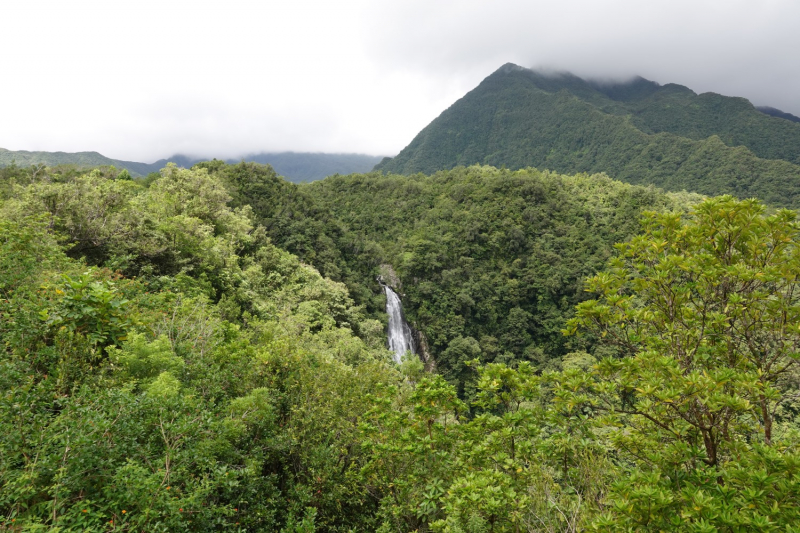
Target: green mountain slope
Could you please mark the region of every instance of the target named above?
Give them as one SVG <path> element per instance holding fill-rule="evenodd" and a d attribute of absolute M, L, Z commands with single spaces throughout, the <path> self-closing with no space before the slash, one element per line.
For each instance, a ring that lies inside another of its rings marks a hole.
<path fill-rule="evenodd" d="M 774 205 L 800 206 L 800 166 L 790 161 L 759 158 L 754 150 L 796 158 L 800 151 L 800 125 L 763 114 L 741 99 L 699 94 L 677 85 L 662 86 L 641 79 L 602 88 L 571 75 L 550 76 L 507 64 L 435 119 L 396 158 L 384 160 L 375 170 L 406 174 L 418 172 L 429 173 L 461 165 L 482 164 L 512 168 L 537 167 L 566 172 L 605 172 L 615 178 L 634 183 L 649 183 L 671 190 L 685 189 L 710 194 L 729 193 L 744 197 L 756 196 Z M 739 131 L 753 147 L 732 146 L 732 131 Z M 739 109 L 740 120 L 736 120 L 730 109 Z M 765 134 L 773 127 L 777 133 Z M 750 130 L 741 125 L 751 124 Z M 669 111 L 677 106 L 679 112 Z"/>
<path fill-rule="evenodd" d="M 271 165 L 278 174 L 294 182 L 305 182 L 318 180 L 334 174 L 368 173 L 382 158 L 381 157 L 362 154 L 338 153 L 314 153 L 282 152 L 280 153 L 265 153 L 253 154 L 243 157 L 244 161 Z M 229 163 L 235 163 L 239 161 L 228 160 Z"/>
<path fill-rule="evenodd" d="M 369 171 L 381 160 L 381 156 L 373 156 L 364 154 L 342 153 L 270 152 L 263 152 L 246 155 L 240 158 L 229 158 L 224 162 L 234 165 L 240 162 L 267 164 L 273 167 L 278 174 L 295 183 L 301 183 L 319 180 L 331 175 L 338 174 L 364 173 Z M 151 165 L 152 172 L 164 167 L 168 162 L 173 162 L 180 166 L 188 168 L 207 159 L 190 158 L 182 155 L 176 155 L 170 158 L 159 160 Z"/>
<path fill-rule="evenodd" d="M 463 383 L 471 373 L 462 362 L 478 357 L 485 362 L 532 360 L 540 362 L 586 346 L 572 344 L 561 333 L 564 321 L 572 315 L 574 305 L 587 297 L 581 287 L 582 279 L 600 269 L 612 252 L 614 243 L 628 240 L 637 230 L 642 210 L 674 209 L 687 202 L 687 197 L 670 196 L 652 187 L 631 186 L 602 176 L 566 176 L 529 169 L 514 171 L 474 166 L 439 172 L 431 176 L 410 176 L 370 174 L 333 177 L 304 186 L 321 212 L 331 212 L 350 233 L 361 236 L 362 248 L 371 248 L 381 263 L 392 265 L 400 281 L 408 318 L 425 336 L 441 373 L 454 382 Z"/>
<path fill-rule="evenodd" d="M 140 176 L 157 170 L 163 167 L 149 164 L 111 159 L 97 152 L 78 152 L 74 153 L 37 151 L 12 151 L 0 147 L 0 168 L 14 164 L 21 166 L 27 166 L 41 164 L 49 166 L 64 165 L 75 165 L 81 167 L 114 166 L 121 169 L 126 169 L 134 176 Z"/>
<path fill-rule="evenodd" d="M 286 152 L 272 153 L 263 152 L 244 156 L 239 159 L 227 159 L 228 163 L 234 164 L 240 161 L 253 162 L 272 165 L 279 174 L 294 182 L 304 182 L 318 180 L 330 175 L 369 172 L 382 157 L 363 154 Z M 97 152 L 80 152 L 74 153 L 34 151 L 13 151 L 0 148 L 0 167 L 11 165 L 26 166 L 37 164 L 44 164 L 48 166 L 65 165 L 75 165 L 82 168 L 102 166 L 114 166 L 119 169 L 127 169 L 133 177 L 143 176 L 153 172 L 157 172 L 171 162 L 185 168 L 208 159 L 194 158 L 178 154 L 152 163 L 145 163 L 111 159 Z"/>
<path fill-rule="evenodd" d="M 767 106 L 757 106 L 756 108 L 761 112 L 770 116 L 781 118 L 794 122 L 800 123 L 800 117 L 797 116 L 790 113 L 787 113 L 775 108 Z"/>
<path fill-rule="evenodd" d="M 670 133 L 696 140 L 701 140 L 717 134 L 728 147 L 745 146 L 760 158 L 785 160 L 800 165 L 800 125 L 784 118 L 775 118 L 756 108 L 747 99 L 710 93 L 697 94 L 685 87 L 673 83 L 664 86 L 639 78 L 627 83 L 605 86 L 593 84 L 593 86 L 623 106 L 626 113 L 631 114 L 634 125 L 645 133 Z"/>

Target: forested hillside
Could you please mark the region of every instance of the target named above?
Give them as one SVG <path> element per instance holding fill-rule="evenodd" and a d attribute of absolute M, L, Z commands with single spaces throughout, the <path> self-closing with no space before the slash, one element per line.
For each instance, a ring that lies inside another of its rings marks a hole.
<path fill-rule="evenodd" d="M 278 152 L 263 152 L 244 155 L 240 158 L 226 159 L 227 164 L 235 164 L 241 162 L 257 163 L 270 166 L 280 175 L 291 182 L 300 183 L 318 180 L 334 174 L 347 174 L 368 172 L 380 161 L 381 157 L 362 154 L 340 153 L 279 152 Z M 168 163 L 173 162 L 180 166 L 188 168 L 206 160 L 178 155 L 171 158 L 157 161 L 151 165 L 150 172 L 157 171 Z"/>
<path fill-rule="evenodd" d="M 316 201 L 379 254 L 378 261 L 392 266 L 398 275 L 407 315 L 414 326 L 423 332 L 440 372 L 461 389 L 476 376 L 465 364 L 470 361 L 515 363 L 526 360 L 540 366 L 569 352 L 588 347 L 584 341 L 576 343 L 560 334 L 566 320 L 573 315 L 575 305 L 587 297 L 582 288 L 583 279 L 599 270 L 611 254 L 615 243 L 627 240 L 639 229 L 638 220 L 644 210 L 684 209 L 697 195 L 671 196 L 655 189 L 626 185 L 601 175 L 567 176 L 533 170 L 510 171 L 478 166 L 440 172 L 430 176 L 418 175 L 407 176 L 374 174 L 332 177 L 305 187 Z"/>
<path fill-rule="evenodd" d="M 145 175 L 150 172 L 157 171 L 164 165 L 153 167 L 144 163 L 117 160 L 109 158 L 97 152 L 79 152 L 75 153 L 59 152 L 29 151 L 20 150 L 15 152 L 0 147 L 0 167 L 15 165 L 23 168 L 33 165 L 39 165 L 51 167 L 62 165 L 72 165 L 84 169 L 101 166 L 114 166 L 120 169 L 127 169 L 130 174 L 136 177 Z"/>
<path fill-rule="evenodd" d="M 382 255 L 380 248 L 363 233 L 349 230 L 337 216 L 321 201 L 313 197 L 309 187 L 288 182 L 278 175 L 271 166 L 248 163 L 227 164 L 220 161 L 198 163 L 197 168 L 204 168 L 228 185 L 232 196 L 231 205 L 250 208 L 254 221 L 265 229 L 267 235 L 275 244 L 297 256 L 303 261 L 312 265 L 325 276 L 345 284 L 354 300 L 372 316 L 382 313 L 385 303 L 379 286 L 375 281 Z"/>
<path fill-rule="evenodd" d="M 343 153 L 261 152 L 226 161 L 231 164 L 245 161 L 271 165 L 280 174 L 290 181 L 303 182 L 318 180 L 330 175 L 367 172 L 382 159 L 377 156 Z M 79 169 L 84 170 L 100 166 L 113 166 L 119 170 L 125 169 L 134 177 L 140 177 L 157 172 L 169 163 L 174 163 L 180 167 L 189 168 L 205 159 L 176 154 L 169 158 L 159 160 L 153 163 L 144 163 L 111 159 L 96 152 L 80 152 L 76 153 L 32 151 L 13 151 L 0 148 L 0 168 L 14 164 L 21 167 L 27 167 L 31 165 L 42 165 L 52 167 L 60 165 L 72 165 Z"/>
<path fill-rule="evenodd" d="M 461 165 L 485 164 L 514 169 L 532 167 L 568 173 L 585 172 L 604 172 L 613 178 L 636 184 L 652 184 L 671 191 L 686 190 L 710 195 L 728 193 L 741 197 L 757 197 L 775 206 L 800 207 L 800 124 L 766 115 L 741 98 L 731 98 L 709 93 L 697 95 L 685 87 L 672 84 L 663 86 L 641 79 L 624 84 L 601 86 L 570 75 L 547 75 L 506 64 L 422 130 L 399 155 L 376 166 L 376 170 L 402 174 L 431 173 Z"/>
<path fill-rule="evenodd" d="M 184 170 L 171 165 L 141 181 L 109 166 L 85 172 L 69 167 L 0 168 L 0 528 L 11 531 L 487 532 L 614 531 L 793 531 L 800 520 L 800 364 L 800 285 L 800 224 L 794 211 L 767 209 L 757 201 L 673 194 L 593 176 L 475 166 L 410 177 L 376 174 L 341 176 L 302 186 L 286 182 L 266 165 L 212 161 Z M 431 373 L 414 354 L 396 364 L 387 348 L 377 274 L 390 278 L 392 266 L 413 323 L 427 336 L 437 364 Z"/>
<path fill-rule="evenodd" d="M 778 109 L 768 106 L 757 106 L 756 108 L 763 113 L 772 116 L 785 119 L 794 122 L 800 122 L 800 118 L 793 114 L 784 112 Z"/>
<path fill-rule="evenodd" d="M 277 173 L 296 183 L 319 180 L 334 174 L 368 173 L 382 158 L 378 156 L 373 156 L 362 154 L 334 153 L 311 153 L 281 152 L 279 153 L 264 153 L 252 154 L 242 157 L 244 161 L 267 164 L 274 168 Z M 230 164 L 238 161 L 228 160 Z"/>

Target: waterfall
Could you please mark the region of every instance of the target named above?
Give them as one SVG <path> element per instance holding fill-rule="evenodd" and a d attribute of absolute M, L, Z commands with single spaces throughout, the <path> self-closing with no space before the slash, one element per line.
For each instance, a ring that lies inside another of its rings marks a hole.
<path fill-rule="evenodd" d="M 388 334 L 388 340 L 389 348 L 395 353 L 395 360 L 399 363 L 403 355 L 407 352 L 415 353 L 414 342 L 411 329 L 404 319 L 402 311 L 402 305 L 399 296 L 388 286 L 384 284 L 384 287 L 387 299 L 386 310 L 389 317 Z"/>

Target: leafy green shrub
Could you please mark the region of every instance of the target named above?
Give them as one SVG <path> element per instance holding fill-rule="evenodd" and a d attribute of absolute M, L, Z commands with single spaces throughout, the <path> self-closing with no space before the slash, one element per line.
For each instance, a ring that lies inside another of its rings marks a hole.
<path fill-rule="evenodd" d="M 95 272 L 87 271 L 74 279 L 64 273 L 62 286 L 54 291 L 61 297 L 52 311 L 45 310 L 41 311 L 41 318 L 55 328 L 62 328 L 86 336 L 90 343 L 102 349 L 108 346 L 118 344 L 126 339 L 129 329 L 135 324 L 130 314 L 129 301 L 120 295 L 111 280 L 99 279 Z"/>

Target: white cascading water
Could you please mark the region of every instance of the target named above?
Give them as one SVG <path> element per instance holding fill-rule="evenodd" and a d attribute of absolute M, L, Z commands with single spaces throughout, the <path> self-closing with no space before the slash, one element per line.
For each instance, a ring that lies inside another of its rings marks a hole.
<path fill-rule="evenodd" d="M 402 305 L 399 297 L 389 286 L 384 286 L 387 299 L 386 311 L 389 317 L 388 332 L 388 341 L 389 347 L 395 354 L 394 358 L 399 363 L 403 355 L 407 352 L 415 353 L 413 337 L 411 329 L 404 319 L 402 311 Z"/>

